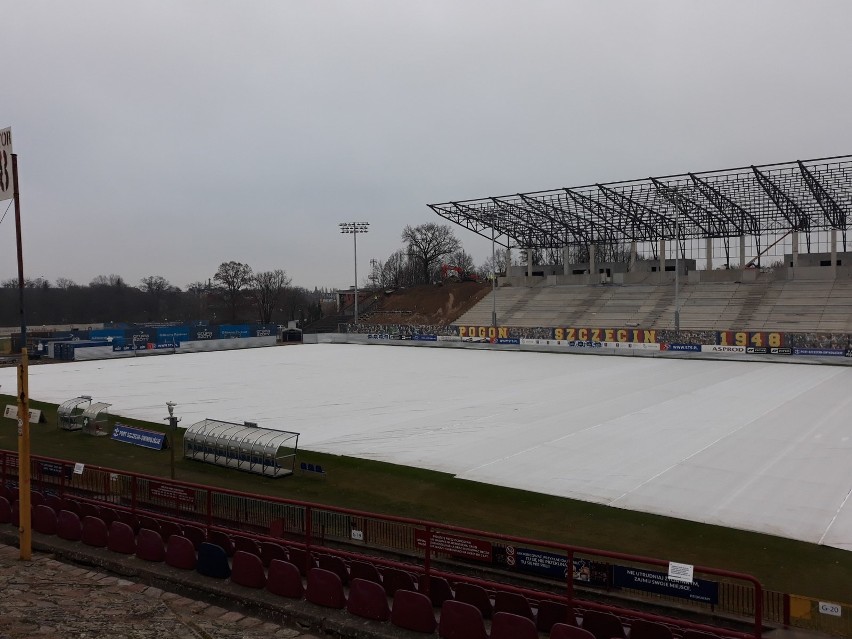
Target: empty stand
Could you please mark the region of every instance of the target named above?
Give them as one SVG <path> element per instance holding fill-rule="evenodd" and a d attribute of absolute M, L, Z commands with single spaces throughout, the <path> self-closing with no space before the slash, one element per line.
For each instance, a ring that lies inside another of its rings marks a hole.
<path fill-rule="evenodd" d="M 406 571 L 394 568 L 384 568 L 382 572 L 383 580 L 383 586 L 388 597 L 393 597 L 396 591 L 401 589 L 417 591 L 417 587 L 413 576 Z"/>
<path fill-rule="evenodd" d="M 495 612 L 491 627 L 490 639 L 538 639 L 538 632 L 535 624 L 531 619 L 527 617 L 506 612 Z"/>
<path fill-rule="evenodd" d="M 108 549 L 114 552 L 125 554 L 135 554 L 136 539 L 133 529 L 127 524 L 121 521 L 113 521 L 110 525 L 109 529 L 108 544 Z"/>
<path fill-rule="evenodd" d="M 626 636 L 623 624 L 614 614 L 589 610 L 584 612 L 582 619 L 582 628 L 594 635 L 595 639 L 625 639 Z"/>
<path fill-rule="evenodd" d="M 551 628 L 549 636 L 550 639 L 596 639 L 595 635 L 588 631 L 573 625 L 558 623 Z"/>
<path fill-rule="evenodd" d="M 525 617 L 531 620 L 535 619 L 530 605 L 526 597 L 517 593 L 502 591 L 496 591 L 494 598 L 494 611 L 495 615 L 499 612 L 505 612 Z"/>
<path fill-rule="evenodd" d="M 483 587 L 473 584 L 462 582 L 458 582 L 455 587 L 455 600 L 475 606 L 484 618 L 489 619 L 493 613 L 493 606 L 488 593 Z"/>
<path fill-rule="evenodd" d="M 56 533 L 60 538 L 72 541 L 80 541 L 82 536 L 82 524 L 80 518 L 76 513 L 65 510 L 62 510 L 57 516 L 57 526 Z"/>
<path fill-rule="evenodd" d="M 382 580 L 381 575 L 375 565 L 366 561 L 352 560 L 349 565 L 350 577 L 353 579 L 357 578 L 375 582 L 381 584 Z"/>
<path fill-rule="evenodd" d="M 429 588 L 428 595 L 433 607 L 440 608 L 445 601 L 455 599 L 454 594 L 448 581 L 442 577 L 428 576 L 428 582 Z M 420 580 L 421 590 L 425 592 L 425 587 L 427 583 L 426 577 Z"/>
<path fill-rule="evenodd" d="M 537 627 L 540 632 L 549 632 L 555 624 L 559 624 L 576 626 L 576 619 L 570 612 L 569 607 L 565 604 L 558 602 L 546 600 L 542 600 L 539 604 L 536 616 L 536 623 Z"/>
<path fill-rule="evenodd" d="M 40 533 L 50 535 L 55 535 L 57 531 L 57 516 L 53 509 L 43 503 L 32 507 L 32 517 L 31 522 L 33 530 Z"/>

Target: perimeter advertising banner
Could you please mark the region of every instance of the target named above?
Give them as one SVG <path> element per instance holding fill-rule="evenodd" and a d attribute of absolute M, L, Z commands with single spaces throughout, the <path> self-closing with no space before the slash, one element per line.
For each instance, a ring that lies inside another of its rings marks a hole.
<path fill-rule="evenodd" d="M 120 423 L 116 423 L 113 430 L 111 438 L 116 441 L 132 444 L 155 450 L 162 450 L 165 445 L 166 437 L 165 433 L 156 432 L 144 429 L 131 427 Z"/>
<path fill-rule="evenodd" d="M 611 342 L 657 343 L 657 330 L 638 329 L 594 328 L 557 327 L 553 329 L 552 339 L 579 342 L 591 342 L 596 343 Z"/>
<path fill-rule="evenodd" d="M 505 548 L 495 548 L 495 563 L 515 571 L 547 577 L 563 581 L 567 579 L 567 557 L 563 554 L 507 545 Z M 604 587 L 608 586 L 607 571 L 607 564 L 580 558 L 574 558 L 572 576 L 574 581 L 594 586 Z"/>
<path fill-rule="evenodd" d="M 669 579 L 667 573 L 617 566 L 612 566 L 612 585 L 616 587 L 627 588 L 716 605 L 718 601 L 718 583 L 706 580 L 695 579 L 691 582 L 685 582 Z"/>

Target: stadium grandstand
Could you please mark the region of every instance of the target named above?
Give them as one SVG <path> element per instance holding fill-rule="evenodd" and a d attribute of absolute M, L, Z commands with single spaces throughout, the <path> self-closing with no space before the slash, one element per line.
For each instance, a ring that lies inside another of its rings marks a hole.
<path fill-rule="evenodd" d="M 778 331 L 843 333 L 852 331 L 852 253 L 847 251 L 848 212 L 852 209 L 852 155 L 655 177 L 428 205 L 435 213 L 508 249 L 506 265 L 495 300 L 487 298 L 457 321 L 459 325 L 490 325 L 493 311 L 501 325 L 518 327 L 559 326 L 643 327 L 660 329 Z M 511 249 L 520 249 L 520 265 L 511 265 Z"/>

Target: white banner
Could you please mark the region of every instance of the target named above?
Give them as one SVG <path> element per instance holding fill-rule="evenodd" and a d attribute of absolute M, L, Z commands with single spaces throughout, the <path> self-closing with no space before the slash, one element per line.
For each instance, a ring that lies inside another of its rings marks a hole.
<path fill-rule="evenodd" d="M 701 345 L 701 352 L 724 353 L 746 353 L 746 346 L 732 346 L 710 345 Z"/>

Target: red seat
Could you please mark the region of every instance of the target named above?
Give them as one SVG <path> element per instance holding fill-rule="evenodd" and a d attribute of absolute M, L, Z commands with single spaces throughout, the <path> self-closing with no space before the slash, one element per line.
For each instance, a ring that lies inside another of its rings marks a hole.
<path fill-rule="evenodd" d="M 432 603 L 426 595 L 410 590 L 397 590 L 393 598 L 393 605 L 391 615 L 391 623 L 398 627 L 418 632 L 430 634 L 434 633 L 437 624 Z"/>
<path fill-rule="evenodd" d="M 289 561 L 299 568 L 300 573 L 303 577 L 307 575 L 309 570 L 315 566 L 313 558 L 307 550 L 297 547 L 289 547 L 288 549 Z"/>
<path fill-rule="evenodd" d="M 7 524 L 12 522 L 12 506 L 8 498 L 4 496 L 0 496 L 0 524 L 6 523 Z"/>
<path fill-rule="evenodd" d="M 231 578 L 232 582 L 249 588 L 262 589 L 266 584 L 266 577 L 261 559 L 258 555 L 247 552 L 238 549 L 233 556 Z"/>
<path fill-rule="evenodd" d="M 9 487 L 4 484 L 0 483 L 0 497 L 5 498 L 11 504 L 14 499 L 17 499 L 17 494 L 12 491 Z"/>
<path fill-rule="evenodd" d="M 216 530 L 210 530 L 207 535 L 207 542 L 218 546 L 224 550 L 229 557 L 233 556 L 236 549 L 235 548 L 233 540 L 230 534 Z"/>
<path fill-rule="evenodd" d="M 442 605 L 438 630 L 439 636 L 443 639 L 488 639 L 482 614 L 476 606 L 464 602 L 453 600 L 448 600 Z"/>
<path fill-rule="evenodd" d="M 57 531 L 57 516 L 53 509 L 44 504 L 34 505 L 32 512 L 32 520 L 31 522 L 33 530 L 40 533 L 50 535 L 55 535 Z"/>
<path fill-rule="evenodd" d="M 141 515 L 138 517 L 139 523 L 139 529 L 146 529 L 154 531 L 161 533 L 160 525 L 158 521 L 148 516 Z"/>
<path fill-rule="evenodd" d="M 420 592 L 425 593 L 426 584 L 428 583 L 429 589 L 428 595 L 434 608 L 440 608 L 445 601 L 454 599 L 454 595 L 451 587 L 448 581 L 441 577 L 429 576 L 427 581 L 425 577 L 420 580 Z"/>
<path fill-rule="evenodd" d="M 541 632 L 548 633 L 556 623 L 575 626 L 577 625 L 575 617 L 571 614 L 567 605 L 562 603 L 548 600 L 542 600 L 539 604 L 536 617 L 536 621 L 537 629 Z"/>
<path fill-rule="evenodd" d="M 189 539 L 180 535 L 173 534 L 168 539 L 166 544 L 165 561 L 168 566 L 186 570 L 193 570 L 196 565 L 196 554 L 195 547 Z"/>
<path fill-rule="evenodd" d="M 82 524 L 80 518 L 76 513 L 65 510 L 61 510 L 57 517 L 57 534 L 60 538 L 72 541 L 80 541 L 82 536 Z"/>
<path fill-rule="evenodd" d="M 595 639 L 595 636 L 590 632 L 579 627 L 563 623 L 555 623 L 550 631 L 549 638 L 552 639 Z"/>
<path fill-rule="evenodd" d="M 140 528 L 140 524 L 138 516 L 128 511 L 117 511 L 119 521 L 129 526 L 135 534 Z"/>
<path fill-rule="evenodd" d="M 390 617 L 390 610 L 385 592 L 381 584 L 355 577 L 350 584 L 347 606 L 347 611 L 357 616 L 378 621 L 387 621 Z"/>
<path fill-rule="evenodd" d="M 357 578 L 381 584 L 382 580 L 380 573 L 374 564 L 364 561 L 355 560 L 351 561 L 349 566 L 350 576 L 353 579 Z"/>
<path fill-rule="evenodd" d="M 53 494 L 48 494 L 44 496 L 43 503 L 51 508 L 57 514 L 62 508 L 63 499 L 57 495 Z"/>
<path fill-rule="evenodd" d="M 279 544 L 272 542 L 261 542 L 260 545 L 261 558 L 265 566 L 269 566 L 272 560 L 276 559 L 284 561 L 289 561 L 289 556 L 285 548 Z"/>
<path fill-rule="evenodd" d="M 87 516 L 91 516 L 101 518 L 101 514 L 100 509 L 97 505 L 86 502 L 80 503 L 80 510 L 79 514 L 82 520 Z"/>
<path fill-rule="evenodd" d="M 162 562 L 165 558 L 165 547 L 161 536 L 158 531 L 147 528 L 141 528 L 137 536 L 136 545 L 136 556 L 141 559 L 154 562 Z"/>
<path fill-rule="evenodd" d="M 308 572 L 306 594 L 306 599 L 312 603 L 326 607 L 340 609 L 344 608 L 346 604 L 346 600 L 342 583 L 339 576 L 333 572 L 318 568 L 313 568 Z"/>
<path fill-rule="evenodd" d="M 673 634 L 669 627 L 662 624 L 641 619 L 636 619 L 630 623 L 630 639 L 673 639 Z"/>
<path fill-rule="evenodd" d="M 348 584 L 349 580 L 349 574 L 345 563 L 341 557 L 322 554 L 318 556 L 318 567 L 336 573 L 344 585 Z"/>
<path fill-rule="evenodd" d="M 106 524 L 102 519 L 90 516 L 85 516 L 82 521 L 81 540 L 86 545 L 100 548 L 107 547 L 108 543 L 108 528 Z"/>
<path fill-rule="evenodd" d="M 134 531 L 128 524 L 120 521 L 113 521 L 109 528 L 108 543 L 107 547 L 111 551 L 124 554 L 134 554 L 136 543 Z"/>
<path fill-rule="evenodd" d="M 501 612 L 495 612 L 491 627 L 490 639 L 538 639 L 538 632 L 534 622 L 528 617 L 503 611 Z"/>
<path fill-rule="evenodd" d="M 198 527 L 193 525 L 184 525 L 183 530 L 183 536 L 191 540 L 197 552 L 202 543 L 207 542 L 207 535 L 204 529 Z"/>
<path fill-rule="evenodd" d="M 502 591 L 495 592 L 494 609 L 495 614 L 499 612 L 505 612 L 525 617 L 531 620 L 535 619 L 530 605 L 526 597 L 517 593 Z"/>
<path fill-rule="evenodd" d="M 74 513 L 79 516 L 81 512 L 80 506 L 79 502 L 73 499 L 67 497 L 62 499 L 62 506 L 61 510 L 66 510 Z"/>
<path fill-rule="evenodd" d="M 483 587 L 473 584 L 462 582 L 456 583 L 455 594 L 455 600 L 473 605 L 478 608 L 484 618 L 488 619 L 493 615 L 493 607 L 488 593 Z"/>
<path fill-rule="evenodd" d="M 261 558 L 261 552 L 259 544 L 255 540 L 245 537 L 237 535 L 233 536 L 233 540 L 235 551 L 243 551 Z"/>
<path fill-rule="evenodd" d="M 113 521 L 118 520 L 118 514 L 116 510 L 110 507 L 105 506 L 99 508 L 100 512 L 100 518 L 109 526 Z"/>
<path fill-rule="evenodd" d="M 396 591 L 401 589 L 417 591 L 417 589 L 414 578 L 411 574 L 403 570 L 388 567 L 383 569 L 382 573 L 383 579 L 383 586 L 388 597 L 393 597 Z"/>
<path fill-rule="evenodd" d="M 175 522 L 167 520 L 159 521 L 161 536 L 166 543 L 172 535 L 182 535 L 183 531 L 180 525 Z"/>
<path fill-rule="evenodd" d="M 584 612 L 582 619 L 582 628 L 592 633 L 596 639 L 625 639 L 626 636 L 623 625 L 618 617 L 611 613 L 589 610 Z"/>
<path fill-rule="evenodd" d="M 297 566 L 287 561 L 279 559 L 272 559 L 269 565 L 266 589 L 274 594 L 285 597 L 295 599 L 301 599 L 304 595 L 304 588 L 301 575 Z"/>
<path fill-rule="evenodd" d="M 720 637 L 714 634 L 710 633 L 693 630 L 685 630 L 682 635 L 682 639 L 720 639 Z"/>
<path fill-rule="evenodd" d="M 30 495 L 30 504 L 32 508 L 38 505 L 42 505 L 44 502 L 44 497 L 42 493 L 38 491 L 31 490 Z"/>

